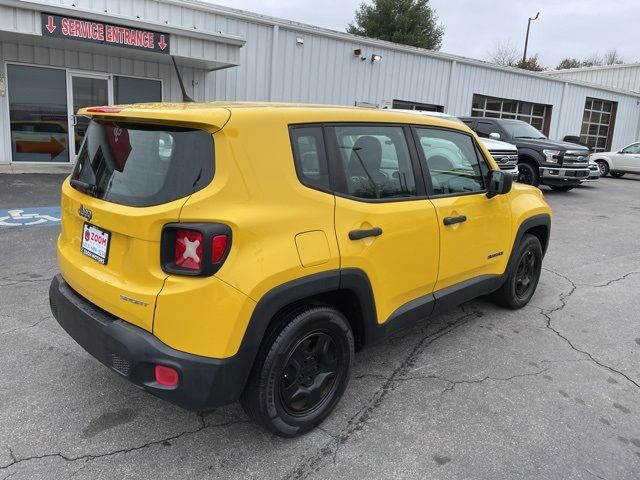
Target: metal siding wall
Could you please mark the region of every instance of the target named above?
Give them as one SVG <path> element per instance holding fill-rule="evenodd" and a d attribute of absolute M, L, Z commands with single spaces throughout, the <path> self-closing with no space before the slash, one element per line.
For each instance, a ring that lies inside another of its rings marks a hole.
<path fill-rule="evenodd" d="M 640 66 L 626 67 L 614 67 L 608 68 L 595 68 L 592 70 L 583 70 L 555 72 L 552 75 L 565 79 L 573 79 L 591 83 L 604 85 L 609 87 L 622 89 L 634 92 L 640 92 Z"/>

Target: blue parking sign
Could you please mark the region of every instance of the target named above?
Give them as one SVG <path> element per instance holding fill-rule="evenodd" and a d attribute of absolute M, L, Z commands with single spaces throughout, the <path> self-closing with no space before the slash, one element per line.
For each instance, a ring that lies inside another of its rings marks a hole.
<path fill-rule="evenodd" d="M 37 207 L 33 208 L 20 208 L 5 210 L 0 210 L 0 228 L 28 227 L 37 226 L 53 226 L 60 225 L 61 220 L 60 211 L 60 207 Z"/>

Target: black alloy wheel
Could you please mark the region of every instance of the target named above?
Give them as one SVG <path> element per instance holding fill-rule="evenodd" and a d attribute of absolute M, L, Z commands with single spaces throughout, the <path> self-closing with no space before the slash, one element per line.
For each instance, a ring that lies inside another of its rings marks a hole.
<path fill-rule="evenodd" d="M 518 182 L 521 183 L 534 186 L 538 186 L 540 182 L 539 175 L 536 167 L 528 163 L 519 163 L 518 166 L 519 170 L 518 177 Z"/>
<path fill-rule="evenodd" d="M 349 322 L 340 311 L 325 305 L 310 305 L 297 308 L 279 315 L 274 320 L 274 325 L 264 338 L 245 389 L 240 400 L 245 412 L 258 423 L 274 434 L 284 437 L 293 437 L 303 434 L 321 423 L 337 405 L 349 382 L 354 352 L 354 339 Z"/>
<path fill-rule="evenodd" d="M 516 270 L 515 283 L 515 294 L 519 299 L 523 299 L 529 296 L 531 288 L 534 287 L 534 282 L 536 278 L 536 274 L 537 258 L 532 246 L 528 246 L 522 254 Z"/>
<path fill-rule="evenodd" d="M 541 245 L 539 240 L 536 236 L 529 234 L 525 234 L 520 243 L 516 248 L 510 261 L 507 276 L 502 286 L 492 294 L 492 299 L 498 304 L 506 308 L 517 309 L 524 307 L 531 299 L 534 294 L 537 287 L 541 272 L 543 254 Z"/>
<path fill-rule="evenodd" d="M 337 348 L 331 336 L 325 332 L 319 331 L 308 335 L 298 342 L 286 360 L 280 382 L 280 394 L 284 409 L 291 415 L 306 415 L 323 402 L 335 386 L 339 366 Z"/>

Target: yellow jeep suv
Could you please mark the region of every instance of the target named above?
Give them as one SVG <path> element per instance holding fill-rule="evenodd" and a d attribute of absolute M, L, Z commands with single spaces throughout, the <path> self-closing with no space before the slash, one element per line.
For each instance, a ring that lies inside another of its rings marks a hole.
<path fill-rule="evenodd" d="M 201 410 L 240 400 L 248 415 L 277 435 L 293 437 L 318 425 L 334 408 L 348 385 L 354 352 L 394 332 L 480 295 L 492 294 L 497 302 L 514 310 L 527 304 L 535 291 L 549 237 L 551 212 L 538 189 L 514 183 L 500 170 L 483 145 L 467 126 L 442 119 L 378 110 L 304 105 L 195 103 L 187 104 L 147 104 L 89 108 L 79 112 L 92 118 L 73 173 L 62 185 L 62 228 L 57 244 L 59 270 L 50 287 L 50 306 L 57 321 L 82 347 L 108 367 L 141 388 L 190 410 Z"/>

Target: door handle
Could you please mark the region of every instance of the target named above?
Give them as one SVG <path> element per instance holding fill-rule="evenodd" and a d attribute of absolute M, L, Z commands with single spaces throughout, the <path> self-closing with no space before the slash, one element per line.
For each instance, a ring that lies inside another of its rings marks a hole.
<path fill-rule="evenodd" d="M 382 229 L 378 227 L 376 227 L 369 229 L 359 229 L 350 231 L 348 235 L 350 240 L 358 240 L 370 237 L 375 237 L 379 236 L 383 233 Z"/>
<path fill-rule="evenodd" d="M 464 222 L 468 219 L 465 215 L 459 215 L 461 216 L 451 217 L 445 217 L 443 221 L 444 225 L 451 225 Z"/>

